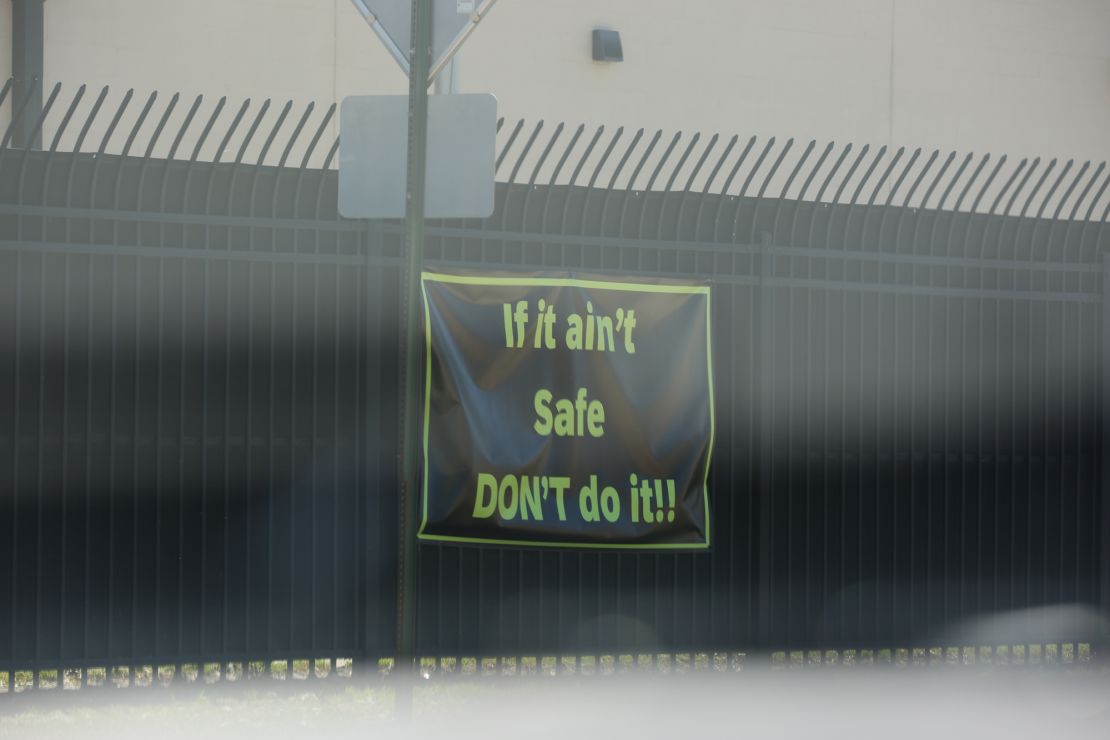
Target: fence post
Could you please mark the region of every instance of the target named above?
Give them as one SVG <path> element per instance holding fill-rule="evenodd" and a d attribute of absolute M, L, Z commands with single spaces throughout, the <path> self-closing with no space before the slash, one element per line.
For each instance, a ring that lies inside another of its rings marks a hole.
<path fill-rule="evenodd" d="M 421 273 L 423 260 L 427 137 L 428 81 L 430 58 L 432 11 L 432 0 L 412 0 L 407 171 L 405 261 L 404 283 L 403 389 L 403 431 L 401 455 L 401 529 L 399 539 L 399 558 L 397 664 L 399 679 L 395 686 L 395 713 L 399 719 L 408 720 L 412 715 L 413 685 L 417 668 L 416 651 L 416 589 L 418 466 L 419 433 L 421 398 L 420 386 L 423 331 L 420 322 Z"/>
<path fill-rule="evenodd" d="M 773 294 L 768 282 L 772 274 L 771 237 L 768 232 L 762 232 L 759 247 L 758 285 L 756 329 L 757 333 L 758 368 L 756 390 L 758 394 L 757 405 L 758 464 L 759 537 L 758 636 L 761 650 L 769 650 L 771 646 L 771 596 L 772 508 L 773 422 L 773 331 Z"/>
<path fill-rule="evenodd" d="M 382 384 L 370 361 L 374 350 L 370 347 L 371 336 L 381 343 L 385 341 L 380 332 L 372 333 L 376 311 L 371 302 L 373 297 L 380 301 L 379 312 L 385 309 L 386 301 L 380 299 L 381 277 L 375 286 L 373 275 L 384 268 L 375 264 L 374 255 L 383 253 L 380 235 L 376 234 L 367 219 L 359 237 L 364 256 L 364 277 L 360 289 L 363 295 L 361 320 L 363 329 L 362 361 L 365 390 L 363 398 L 363 444 L 360 450 L 360 493 L 358 501 L 359 564 L 358 595 L 358 607 L 360 615 L 360 643 L 357 657 L 352 664 L 352 675 L 369 678 L 379 671 L 376 660 L 383 655 L 381 636 L 382 628 L 378 596 L 371 591 L 371 576 L 383 561 L 381 557 L 382 547 L 367 529 L 375 519 L 370 512 L 372 490 L 375 498 L 382 495 L 375 483 L 381 479 L 381 472 L 378 468 L 379 435 L 385 435 L 385 425 L 380 423 L 380 402 L 374 401 L 374 394 L 380 393 Z M 396 605 L 391 605 L 390 613 L 396 614 Z"/>
<path fill-rule="evenodd" d="M 12 142 L 14 146 L 35 149 L 41 148 L 41 131 L 36 122 L 43 105 L 44 0 L 13 0 L 11 8 L 11 56 L 13 83 L 11 110 L 17 118 L 12 124 L 13 133 Z"/>
<path fill-rule="evenodd" d="M 1100 540 L 1100 559 L 1098 565 L 1100 588 L 1100 602 L 1103 621 L 1103 634 L 1099 636 L 1105 650 L 1110 644 L 1110 598 L 1110 384 L 1107 379 L 1110 374 L 1110 252 L 1103 252 L 1102 265 L 1101 360 L 1099 367 L 1099 387 L 1101 415 L 1099 430 L 1101 447 L 1100 468 L 1100 511 L 1101 515 Z"/>

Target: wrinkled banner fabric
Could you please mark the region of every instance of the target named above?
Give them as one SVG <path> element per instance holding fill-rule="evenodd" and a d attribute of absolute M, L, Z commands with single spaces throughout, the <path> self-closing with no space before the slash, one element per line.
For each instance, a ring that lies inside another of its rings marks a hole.
<path fill-rule="evenodd" d="M 426 340 L 421 526 L 421 540 L 556 548 L 705 549 L 711 544 L 707 482 L 714 431 L 709 285 L 674 282 L 636 282 L 558 274 L 444 274 L 427 272 L 422 275 Z"/>

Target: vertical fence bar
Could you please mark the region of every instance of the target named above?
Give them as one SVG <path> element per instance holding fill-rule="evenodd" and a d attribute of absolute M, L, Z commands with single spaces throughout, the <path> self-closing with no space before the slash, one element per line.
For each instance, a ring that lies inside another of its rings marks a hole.
<path fill-rule="evenodd" d="M 1110 643 L 1110 629 L 1105 624 L 1106 618 L 1110 613 L 1110 434 L 1107 429 L 1110 424 L 1110 383 L 1106 380 L 1110 370 L 1110 253 L 1102 253 L 1102 303 L 1101 362 L 1098 380 L 1098 387 L 1101 397 L 1101 423 L 1098 428 L 1101 439 L 1100 493 L 1101 527 L 1100 535 L 1101 552 L 1099 565 L 1101 600 L 1104 628 L 1101 637 L 1104 643 Z"/>
<path fill-rule="evenodd" d="M 31 103 L 11 119 L 15 129 L 14 140 L 17 146 L 36 149 L 41 148 L 41 130 L 33 124 L 42 106 L 44 66 L 44 0 L 12 0 L 11 15 L 11 41 L 12 69 L 15 91 L 14 97 L 18 99 L 26 95 Z"/>
<path fill-rule="evenodd" d="M 431 0 L 413 0 L 411 19 L 411 60 L 408 113 L 408 147 L 406 195 L 406 237 L 407 259 L 403 294 L 405 299 L 403 347 L 400 381 L 404 390 L 402 400 L 401 511 L 398 562 L 397 659 L 403 682 L 396 697 L 395 712 L 402 717 L 410 717 L 412 709 L 412 686 L 416 669 L 416 586 L 418 545 L 416 536 L 417 524 L 417 465 L 419 384 L 421 349 L 418 344 L 422 333 L 419 323 L 420 313 L 421 276 L 424 247 L 425 168 L 427 148 L 427 79 L 430 60 L 431 22 Z"/>
<path fill-rule="evenodd" d="M 760 239 L 757 316 L 754 325 L 757 333 L 758 367 L 756 389 L 758 397 L 756 432 L 758 436 L 758 462 L 759 538 L 758 639 L 760 649 L 768 649 L 771 643 L 772 597 L 774 592 L 772 583 L 773 571 L 771 567 L 773 520 L 771 508 L 773 503 L 772 492 L 773 439 L 774 425 L 772 415 L 774 410 L 772 389 L 775 368 L 773 361 L 774 335 L 773 294 L 768 282 L 771 276 L 770 233 L 763 232 Z"/>

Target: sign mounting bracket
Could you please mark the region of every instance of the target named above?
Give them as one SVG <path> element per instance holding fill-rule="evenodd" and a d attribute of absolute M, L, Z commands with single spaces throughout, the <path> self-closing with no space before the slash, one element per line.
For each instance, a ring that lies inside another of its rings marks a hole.
<path fill-rule="evenodd" d="M 439 8 L 455 4 L 454 23 L 436 24 L 433 36 L 432 62 L 428 73 L 428 85 L 432 84 L 449 63 L 477 26 L 485 17 L 497 0 L 437 0 L 435 7 Z M 381 41 L 406 76 L 410 76 L 412 67 L 408 54 L 396 39 L 407 39 L 410 31 L 397 21 L 408 17 L 405 13 L 394 18 L 389 11 L 395 10 L 392 6 L 399 5 L 398 0 L 351 0 L 360 14 Z"/>

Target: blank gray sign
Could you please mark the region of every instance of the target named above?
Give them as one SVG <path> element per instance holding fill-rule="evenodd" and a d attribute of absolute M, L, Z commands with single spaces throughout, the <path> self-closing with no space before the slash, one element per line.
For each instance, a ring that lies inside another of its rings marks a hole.
<path fill-rule="evenodd" d="M 489 93 L 455 95 L 431 95 L 428 100 L 428 137 L 425 200 L 425 216 L 429 218 L 485 218 L 493 213 L 496 121 L 496 98 Z M 404 95 L 349 96 L 342 101 L 340 123 L 338 206 L 340 215 L 349 218 L 404 218 L 407 165 L 408 98 Z"/>

